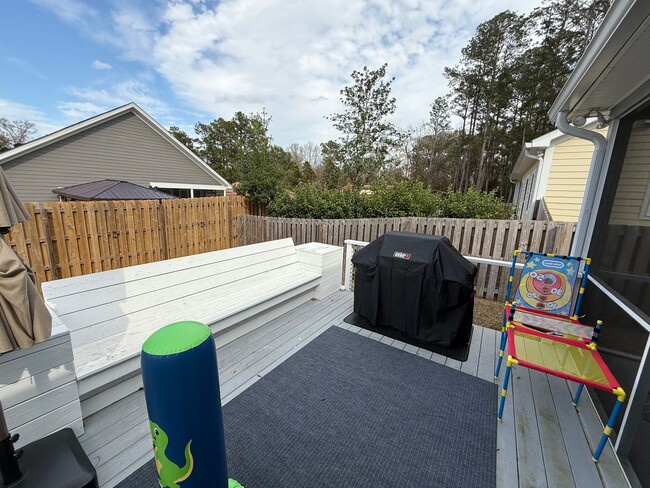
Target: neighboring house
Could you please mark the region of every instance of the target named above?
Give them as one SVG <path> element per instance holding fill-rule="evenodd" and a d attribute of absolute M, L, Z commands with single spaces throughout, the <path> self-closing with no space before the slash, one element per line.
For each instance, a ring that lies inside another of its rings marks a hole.
<path fill-rule="evenodd" d="M 222 195 L 230 188 L 230 184 L 181 143 L 133 102 L 75 124 L 0 154 L 0 164 L 18 195 L 25 202 L 36 201 L 40 202 L 58 200 L 58 196 L 53 193 L 54 189 L 106 179 L 124 180 L 141 186 L 150 187 L 181 197 L 192 197 Z"/>
<path fill-rule="evenodd" d="M 627 393 L 625 414 L 615 429 L 615 448 L 622 460 L 633 486 L 650 486 L 650 467 L 648 452 L 650 441 L 650 66 L 647 61 L 650 50 L 650 3 L 646 0 L 616 0 L 551 109 L 549 116 L 564 133 L 593 141 L 595 148 L 585 189 L 572 253 L 592 257 L 590 278 L 582 310 L 587 321 L 592 323 L 599 318 L 605 322 L 597 347 Z M 599 113 L 609 121 L 608 138 L 569 125 L 567 121 Z M 592 397 L 607 415 L 611 410 L 613 395 L 592 391 Z"/>
<path fill-rule="evenodd" d="M 514 203 L 517 207 L 517 214 L 519 219 L 551 220 L 577 222 L 593 153 L 593 144 L 583 139 L 564 134 L 558 129 L 537 138 L 530 142 L 526 142 L 510 175 L 511 181 L 515 183 Z M 598 120 L 594 118 L 582 127 L 589 130 L 596 130 L 606 137 L 608 128 L 597 129 Z"/>

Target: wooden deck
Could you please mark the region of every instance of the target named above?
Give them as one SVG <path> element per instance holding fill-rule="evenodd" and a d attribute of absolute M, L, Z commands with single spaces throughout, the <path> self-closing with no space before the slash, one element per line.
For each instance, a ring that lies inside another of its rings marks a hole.
<path fill-rule="evenodd" d="M 569 387 L 565 381 L 517 367 L 513 372 L 513 383 L 510 388 L 503 423 L 498 424 L 497 449 L 497 487 L 625 487 L 629 485 L 610 444 L 605 449 L 598 466 L 591 461 L 591 452 L 602 431 L 602 426 L 588 395 L 584 394 L 578 411 L 572 406 Z M 499 335 L 493 330 L 475 327 L 468 361 L 462 363 L 342 322 L 352 309 L 352 292 L 339 292 L 327 299 L 309 302 L 218 349 L 222 400 L 224 405 L 329 327 L 338 326 L 492 382 Z M 79 440 L 97 468 L 101 487 L 112 487 L 152 457 L 151 445 L 142 390 L 131 395 L 85 419 L 85 433 Z"/>

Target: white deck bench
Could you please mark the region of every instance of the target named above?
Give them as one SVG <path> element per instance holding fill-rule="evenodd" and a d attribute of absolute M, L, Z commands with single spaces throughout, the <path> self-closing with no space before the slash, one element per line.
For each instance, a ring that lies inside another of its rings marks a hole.
<path fill-rule="evenodd" d="M 84 417 L 135 391 L 141 386 L 140 367 L 140 352 L 142 344 L 151 333 L 169 323 L 181 320 L 197 320 L 210 326 L 219 347 L 270 321 L 306 301 L 325 297 L 339 289 L 341 282 L 342 248 L 315 243 L 298 246 L 289 238 L 162 261 L 43 283 L 44 298 L 52 312 L 70 331 L 75 367 Z"/>
<path fill-rule="evenodd" d="M 0 396 L 10 433 L 20 435 L 17 448 L 66 427 L 72 428 L 78 436 L 83 434 L 83 423 L 69 331 L 60 321 L 53 320 L 51 338 L 28 348 L 11 351 L 0 355 Z"/>

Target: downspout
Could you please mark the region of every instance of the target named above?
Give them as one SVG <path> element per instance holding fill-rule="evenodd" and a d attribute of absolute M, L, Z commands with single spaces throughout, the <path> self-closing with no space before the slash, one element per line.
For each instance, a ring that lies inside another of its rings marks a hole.
<path fill-rule="evenodd" d="M 543 152 L 535 154 L 531 153 L 527 148 L 524 148 L 524 152 L 525 156 L 531 159 L 538 159 L 538 167 L 536 171 L 536 175 L 534 181 L 534 186 L 531 190 L 533 194 L 530 199 L 533 200 L 533 212 L 529 219 L 536 219 L 536 215 L 534 202 L 540 199 L 537 198 L 539 191 L 539 187 L 541 179 L 541 172 L 543 168 L 543 163 L 544 159 Z"/>
<path fill-rule="evenodd" d="M 588 227 L 593 213 L 597 208 L 596 195 L 598 186 L 601 176 L 607 145 L 607 139 L 599 133 L 593 131 L 570 125 L 567 118 L 568 112 L 564 111 L 560 111 L 557 116 L 556 121 L 556 127 L 565 134 L 589 141 L 594 144 L 594 149 L 591 162 L 586 186 L 571 252 L 572 255 L 586 255 L 589 243 L 585 242 Z"/>

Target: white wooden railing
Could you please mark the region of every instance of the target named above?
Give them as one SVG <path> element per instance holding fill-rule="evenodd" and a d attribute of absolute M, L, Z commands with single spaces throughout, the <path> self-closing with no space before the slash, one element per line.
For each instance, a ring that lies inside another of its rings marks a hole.
<path fill-rule="evenodd" d="M 354 252 L 353 247 L 363 247 L 370 243 L 369 242 L 353 240 L 345 240 L 344 267 L 344 283 L 341 289 L 350 291 L 351 287 L 353 266 L 352 259 Z M 470 256 L 463 256 L 469 261 L 476 264 L 480 264 L 496 266 L 509 268 L 512 264 L 512 261 L 497 260 L 490 258 Z M 517 263 L 516 266 L 518 269 L 522 269 L 524 265 L 523 263 Z"/>

